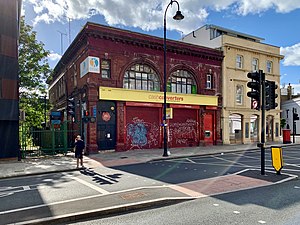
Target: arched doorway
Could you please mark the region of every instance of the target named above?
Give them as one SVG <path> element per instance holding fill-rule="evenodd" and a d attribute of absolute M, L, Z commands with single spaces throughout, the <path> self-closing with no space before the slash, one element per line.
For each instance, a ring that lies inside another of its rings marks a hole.
<path fill-rule="evenodd" d="M 240 144 L 242 143 L 243 135 L 243 131 L 242 133 L 243 128 L 242 117 L 240 114 L 233 114 L 229 116 L 229 130 L 230 140 L 230 144 Z"/>

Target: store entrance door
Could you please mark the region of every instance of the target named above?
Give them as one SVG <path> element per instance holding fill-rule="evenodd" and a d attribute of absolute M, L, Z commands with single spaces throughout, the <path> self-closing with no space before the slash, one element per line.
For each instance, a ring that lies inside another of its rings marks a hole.
<path fill-rule="evenodd" d="M 116 144 L 116 106 L 115 102 L 109 101 L 99 101 L 97 104 L 97 140 L 98 148 L 99 150 L 103 150 L 114 149 Z"/>
<path fill-rule="evenodd" d="M 213 126 L 213 115 L 209 113 L 207 113 L 206 115 L 205 113 L 204 120 L 204 125 L 203 123 L 204 131 L 204 142 L 207 144 L 213 144 L 214 139 Z"/>

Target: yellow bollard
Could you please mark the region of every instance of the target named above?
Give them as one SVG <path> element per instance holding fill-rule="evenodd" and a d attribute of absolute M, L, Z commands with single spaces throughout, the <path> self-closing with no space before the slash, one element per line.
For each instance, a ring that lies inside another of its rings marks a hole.
<path fill-rule="evenodd" d="M 275 170 L 276 171 L 279 176 L 280 174 L 280 172 L 283 167 L 283 163 L 282 148 L 280 147 L 275 146 L 271 146 L 272 160 L 272 165 Z"/>

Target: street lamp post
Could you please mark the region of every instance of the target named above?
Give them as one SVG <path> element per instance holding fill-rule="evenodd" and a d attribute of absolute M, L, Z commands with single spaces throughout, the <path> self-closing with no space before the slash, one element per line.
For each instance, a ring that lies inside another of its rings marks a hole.
<path fill-rule="evenodd" d="M 167 6 L 164 13 L 164 75 L 164 90 L 163 88 L 164 93 L 163 112 L 163 133 L 164 149 L 163 156 L 166 157 L 168 156 L 167 143 L 167 130 L 166 115 L 167 103 L 166 99 L 167 85 L 166 64 L 166 14 L 169 7 L 171 5 L 176 2 L 178 9 L 176 13 L 173 17 L 174 20 L 181 20 L 185 17 L 181 14 L 180 8 L 179 10 L 179 3 L 175 0 L 171 0 L 169 4 Z"/>

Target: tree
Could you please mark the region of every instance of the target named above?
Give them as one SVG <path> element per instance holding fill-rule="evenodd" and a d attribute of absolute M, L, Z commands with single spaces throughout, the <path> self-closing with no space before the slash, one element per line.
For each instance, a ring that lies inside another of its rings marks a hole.
<path fill-rule="evenodd" d="M 283 130 L 286 124 L 286 119 L 282 118 L 280 120 L 280 125 Z"/>
<path fill-rule="evenodd" d="M 46 88 L 46 80 L 50 75 L 51 71 L 48 62 L 47 58 L 50 52 L 44 49 L 44 45 L 42 42 L 38 42 L 36 38 L 36 33 L 33 29 L 33 27 L 25 23 L 25 19 L 26 18 L 22 17 L 20 23 L 19 51 L 19 76 L 20 80 L 19 85 L 19 108 L 25 111 L 26 117 L 25 123 L 27 127 L 41 128 L 43 122 L 45 117 L 45 106 L 47 105 L 47 112 L 50 107 L 48 104 L 45 104 Z"/>

